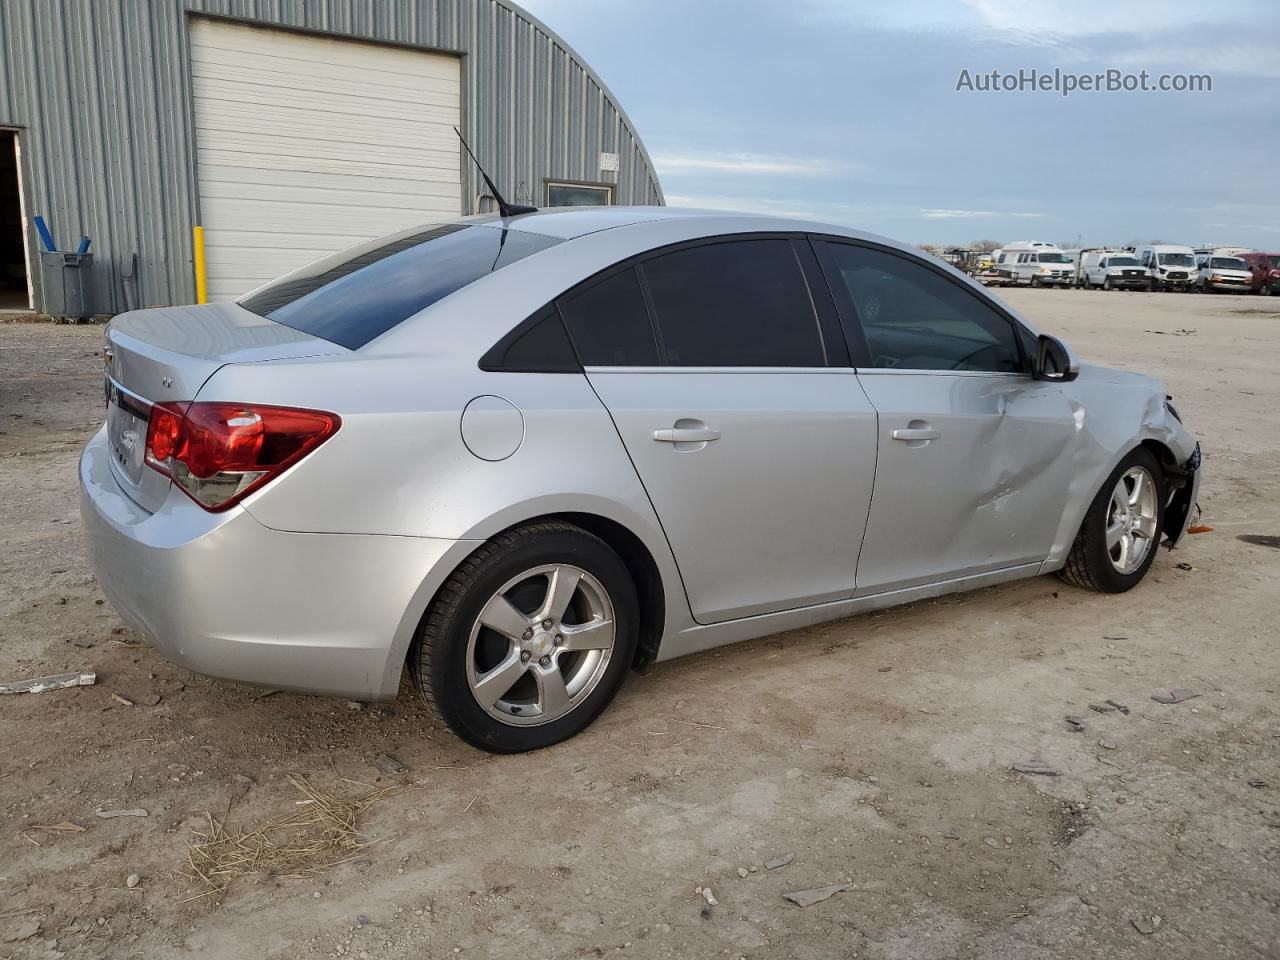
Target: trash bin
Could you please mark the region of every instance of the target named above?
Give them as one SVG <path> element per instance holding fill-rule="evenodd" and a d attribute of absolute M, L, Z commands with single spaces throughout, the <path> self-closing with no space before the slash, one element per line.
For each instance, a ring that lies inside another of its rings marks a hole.
<path fill-rule="evenodd" d="M 40 256 L 44 311 L 51 316 L 76 320 L 91 318 L 95 312 L 92 300 L 92 289 L 91 274 L 94 254 L 67 252 L 42 252 Z"/>

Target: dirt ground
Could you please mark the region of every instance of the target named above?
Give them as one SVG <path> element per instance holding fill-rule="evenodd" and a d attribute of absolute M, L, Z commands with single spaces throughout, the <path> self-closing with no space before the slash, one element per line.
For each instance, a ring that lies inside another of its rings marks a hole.
<path fill-rule="evenodd" d="M 1280 551 L 1239 541 L 1238 534 L 1280 534 L 1280 299 L 1018 289 L 1007 298 L 1090 360 L 1160 375 L 1205 447 L 1204 520 L 1216 529 L 1159 558 L 1144 585 L 1121 597 L 1087 594 L 1045 577 L 768 638 L 657 666 L 630 681 L 617 701 L 583 737 L 537 754 L 495 759 L 473 751 L 430 722 L 407 690 L 394 703 L 355 710 L 345 702 L 264 692 L 195 676 L 168 663 L 124 630 L 96 587 L 82 549 L 74 480 L 79 447 L 101 421 L 99 327 L 0 325 L 0 681 L 91 668 L 96 686 L 0 698 L 0 958 L 484 957 L 1013 958 L 1277 958 L 1280 948 Z M 301 808 L 290 773 L 338 796 L 401 783 L 362 819 L 367 846 L 352 860 L 312 872 L 237 881 L 219 902 L 183 875 L 189 839 L 214 816 L 247 829 Z M 848 883 L 829 900 L 803 908 L 783 900 L 784 892 Z M 406 776 L 381 775 L 370 760 L 386 752 L 409 767 Z M 1010 765 L 1034 761 L 1057 768 L 1059 777 L 1015 774 Z M 1163 706 L 1151 694 L 1190 687 L 1198 698 Z M 142 807 L 147 817 L 98 818 L 95 810 Z M 1108 698 L 1131 708 L 1129 715 L 1088 709 Z M 1072 733 L 1063 716 L 1086 716 L 1088 730 Z M 720 902 L 703 918 L 700 885 Z M 766 870 L 765 861 L 794 854 L 789 865 Z M 38 829 L 68 821 L 84 831 Z"/>

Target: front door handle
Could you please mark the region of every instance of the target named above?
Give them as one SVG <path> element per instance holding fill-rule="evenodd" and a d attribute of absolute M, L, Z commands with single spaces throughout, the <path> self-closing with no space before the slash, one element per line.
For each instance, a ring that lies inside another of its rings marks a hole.
<path fill-rule="evenodd" d="M 913 418 L 905 428 L 896 428 L 891 431 L 891 437 L 895 440 L 905 442 L 912 447 L 922 447 L 940 436 L 940 431 L 933 427 L 926 421 Z"/>
<path fill-rule="evenodd" d="M 698 427 L 679 427 L 654 430 L 653 439 L 660 442 L 679 443 L 703 443 L 720 439 L 722 435 L 720 431 L 704 426 Z"/>
<path fill-rule="evenodd" d="M 926 441 L 938 438 L 940 433 L 937 429 L 929 428 L 900 428 L 893 430 L 891 435 L 893 439 L 903 441 Z"/>

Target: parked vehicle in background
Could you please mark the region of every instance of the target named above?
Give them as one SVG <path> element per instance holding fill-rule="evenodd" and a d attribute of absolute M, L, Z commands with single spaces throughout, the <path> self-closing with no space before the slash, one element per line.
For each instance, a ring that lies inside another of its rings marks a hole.
<path fill-rule="evenodd" d="M 1136 257 L 1143 268 L 1147 270 L 1148 289 L 1157 291 L 1164 290 L 1189 291 L 1197 278 L 1194 252 L 1190 246 L 1166 244 L 1139 245 L 1135 251 Z"/>
<path fill-rule="evenodd" d="M 1280 253 L 1272 253 L 1250 252 L 1240 256 L 1251 271 L 1251 289 L 1255 292 L 1263 295 L 1280 294 Z"/>
<path fill-rule="evenodd" d="M 1147 272 L 1132 254 L 1124 251 L 1110 250 L 1096 250 L 1087 252 L 1082 263 L 1083 282 L 1085 286 L 1091 289 L 1146 289 L 1148 282 Z"/>
<path fill-rule="evenodd" d="M 1003 285 L 1001 276 L 996 269 L 994 259 L 999 250 L 978 257 L 975 266 L 974 278 L 985 286 Z"/>
<path fill-rule="evenodd" d="M 1052 243 L 1033 241 L 1021 241 L 1007 245 L 997 252 L 996 269 L 1007 285 L 1027 285 L 1031 286 L 1052 285 L 1068 286 L 1074 282 L 1074 266 L 1070 257 Z"/>
<path fill-rule="evenodd" d="M 1238 257 L 1207 254 L 1197 258 L 1198 267 L 1196 285 L 1200 292 L 1228 291 L 1240 293 L 1250 292 L 1252 284 L 1252 273 L 1244 260 Z"/>
<path fill-rule="evenodd" d="M 395 697 L 406 669 L 431 710 L 468 742 L 499 753 L 541 748 L 579 733 L 608 705 L 632 666 L 941 594 L 1052 572 L 1078 587 L 1119 594 L 1143 580 L 1162 542 L 1179 543 L 1196 502 L 1201 454 L 1159 381 L 1130 371 L 1090 366 L 946 263 L 894 242 L 830 224 L 666 208 L 584 207 L 425 225 L 327 257 L 231 302 L 135 311 L 114 317 L 106 331 L 107 424 L 89 441 L 80 463 L 81 508 L 98 582 L 119 613 L 170 658 L 195 671 L 272 687 L 370 700 Z"/>
<path fill-rule="evenodd" d="M 1250 253 L 1254 252 L 1252 248 L 1248 248 L 1235 246 L 1206 246 L 1195 248 L 1194 253 L 1197 258 L 1206 255 L 1233 256 L 1240 256 L 1246 253 Z"/>

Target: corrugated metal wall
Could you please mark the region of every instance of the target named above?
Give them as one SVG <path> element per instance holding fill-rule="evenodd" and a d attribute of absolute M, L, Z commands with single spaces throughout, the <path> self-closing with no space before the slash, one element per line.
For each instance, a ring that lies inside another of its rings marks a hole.
<path fill-rule="evenodd" d="M 629 122 L 594 74 L 546 26 L 503 0 L 172 0 L 3 0 L 0 4 L 0 125 L 19 128 L 25 172 L 24 185 L 27 216 L 44 215 L 61 249 L 73 249 L 81 233 L 90 235 L 98 263 L 96 300 L 107 312 L 123 308 L 120 275 L 134 253 L 138 256 L 138 290 L 142 305 L 193 302 L 191 228 L 198 220 L 186 17 L 203 14 L 463 54 L 463 114 L 467 137 L 500 186 L 523 199 L 542 203 L 544 178 L 616 183 L 615 203 L 660 205 L 663 201 L 657 177 Z M 480 180 L 465 162 L 462 167 L 463 211 L 473 211 Z M 620 154 L 618 173 L 599 171 L 600 152 Z"/>

